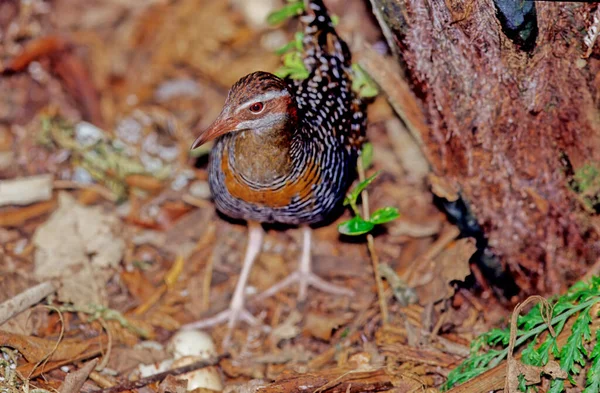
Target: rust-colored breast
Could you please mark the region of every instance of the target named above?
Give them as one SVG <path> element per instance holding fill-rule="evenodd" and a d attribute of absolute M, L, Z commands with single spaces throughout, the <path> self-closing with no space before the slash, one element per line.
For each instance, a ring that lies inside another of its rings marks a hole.
<path fill-rule="evenodd" d="M 290 205 L 295 197 L 303 200 L 311 197 L 312 191 L 312 187 L 319 179 L 317 166 L 312 162 L 306 166 L 300 176 L 293 180 L 288 181 L 282 186 L 276 189 L 269 188 L 261 189 L 255 189 L 246 184 L 230 167 L 228 153 L 224 150 L 221 162 L 221 168 L 224 175 L 224 183 L 231 196 L 252 204 L 264 206 L 272 208 L 282 208 Z"/>

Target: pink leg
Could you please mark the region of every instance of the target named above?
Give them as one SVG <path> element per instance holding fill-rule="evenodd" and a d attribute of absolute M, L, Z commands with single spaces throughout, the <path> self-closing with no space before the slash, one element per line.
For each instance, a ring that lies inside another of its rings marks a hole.
<path fill-rule="evenodd" d="M 312 286 L 324 292 L 331 293 L 337 295 L 344 295 L 351 296 L 355 293 L 352 290 L 332 284 L 324 280 L 313 273 L 311 267 L 311 229 L 307 226 L 302 226 L 303 240 L 302 251 L 299 269 L 281 281 L 257 296 L 257 300 L 261 300 L 274 295 L 278 292 L 296 282 L 299 284 L 298 300 L 302 301 L 306 299 L 307 291 L 308 286 Z"/>
<path fill-rule="evenodd" d="M 232 330 L 235 326 L 237 321 L 241 320 L 254 325 L 261 323 L 249 313 L 244 307 L 244 292 L 253 264 L 261 249 L 264 236 L 264 232 L 260 224 L 254 223 L 249 223 L 249 232 L 248 241 L 242 269 L 231 301 L 228 309 L 212 317 L 185 325 L 183 329 L 196 329 L 210 327 L 228 321 L 228 332 L 224 340 L 228 342 Z"/>

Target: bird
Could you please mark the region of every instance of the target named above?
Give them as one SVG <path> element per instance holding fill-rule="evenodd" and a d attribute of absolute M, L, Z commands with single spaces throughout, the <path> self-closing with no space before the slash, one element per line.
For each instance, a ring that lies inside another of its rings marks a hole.
<path fill-rule="evenodd" d="M 192 145 L 192 150 L 214 139 L 208 163 L 209 185 L 216 208 L 224 215 L 248 222 L 248 239 L 241 272 L 229 308 L 213 317 L 188 324 L 185 328 L 204 328 L 228 321 L 230 331 L 239 319 L 252 324 L 259 323 L 244 307 L 246 285 L 253 264 L 260 252 L 264 236 L 263 224 L 281 224 L 299 227 L 302 232 L 302 251 L 298 270 L 260 295 L 259 299 L 267 297 L 294 283 L 298 283 L 298 301 L 306 300 L 308 286 L 339 295 L 352 295 L 353 291 L 327 282 L 313 273 L 311 263 L 311 226 L 321 223 L 337 211 L 356 175 L 356 166 L 361 147 L 366 138 L 366 104 L 352 89 L 351 55 L 348 46 L 338 35 L 322 0 L 304 0 L 304 13 L 300 19 L 304 26 L 302 42 L 303 63 L 309 75 L 304 79 L 281 78 L 271 73 L 259 71 L 244 76 L 231 87 L 222 110 L 214 122 L 198 136 Z"/>

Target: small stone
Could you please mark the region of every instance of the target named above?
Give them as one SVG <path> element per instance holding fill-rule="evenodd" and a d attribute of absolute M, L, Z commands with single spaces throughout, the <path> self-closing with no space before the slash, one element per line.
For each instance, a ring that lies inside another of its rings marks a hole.
<path fill-rule="evenodd" d="M 178 97 L 190 97 L 195 98 L 201 95 L 201 86 L 192 79 L 173 79 L 160 84 L 156 90 L 154 95 L 156 100 L 160 102 L 166 102 Z"/>
<path fill-rule="evenodd" d="M 81 184 L 89 184 L 93 183 L 93 179 L 90 173 L 85 169 L 81 167 L 76 167 L 73 174 L 72 179 L 74 181 Z"/>
<path fill-rule="evenodd" d="M 188 169 L 184 169 L 177 174 L 171 185 L 171 188 L 176 191 L 179 191 L 188 186 L 189 182 L 195 178 L 195 174 L 193 170 Z"/>
<path fill-rule="evenodd" d="M 173 146 L 160 146 L 159 149 L 159 155 L 161 159 L 167 162 L 172 162 L 176 160 L 176 159 L 179 155 L 179 146 L 175 145 Z"/>
<path fill-rule="evenodd" d="M 139 157 L 146 171 L 152 173 L 158 172 L 163 166 L 162 160 L 158 158 L 153 157 L 150 155 L 145 153 L 141 153 Z"/>
<path fill-rule="evenodd" d="M 197 198 L 202 199 L 210 199 L 211 195 L 210 188 L 208 182 L 199 180 L 197 180 L 192 183 L 189 190 L 191 195 Z"/>
<path fill-rule="evenodd" d="M 76 124 L 75 129 L 75 133 L 77 142 L 81 145 L 85 147 L 92 146 L 100 141 L 105 139 L 104 131 L 90 123 L 82 121 Z"/>
<path fill-rule="evenodd" d="M 190 178 L 188 174 L 184 172 L 182 173 L 177 174 L 175 178 L 171 184 L 171 189 L 176 190 L 174 191 L 179 191 L 186 187 L 188 183 Z"/>
<path fill-rule="evenodd" d="M 127 143 L 138 143 L 142 136 L 142 125 L 136 120 L 130 117 L 124 119 L 117 125 L 116 130 L 116 134 Z"/>

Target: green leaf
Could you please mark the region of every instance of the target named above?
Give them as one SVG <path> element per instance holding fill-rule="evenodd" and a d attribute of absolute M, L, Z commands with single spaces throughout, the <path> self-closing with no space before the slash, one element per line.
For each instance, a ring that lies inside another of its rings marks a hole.
<path fill-rule="evenodd" d="M 283 66 L 278 70 L 275 73 L 278 77 L 283 78 L 289 77 L 293 79 L 305 79 L 309 76 L 309 72 L 305 67 L 303 61 L 301 53 L 297 52 L 292 52 L 290 53 L 286 53 L 283 57 Z"/>
<path fill-rule="evenodd" d="M 442 391 L 446 391 L 454 386 L 465 382 L 479 375 L 488 370 L 491 363 L 503 356 L 501 351 L 491 350 L 486 353 L 478 354 L 467 359 L 453 370 L 449 373 L 447 381 L 442 387 Z"/>
<path fill-rule="evenodd" d="M 539 304 L 536 304 L 531 310 L 530 312 L 524 315 L 520 315 L 518 318 L 518 325 L 520 329 L 526 330 L 530 330 L 540 325 L 545 323 L 543 318 L 540 312 Z"/>
<path fill-rule="evenodd" d="M 377 225 L 386 223 L 394 220 L 401 216 L 397 208 L 393 207 L 384 207 L 373 212 L 369 220 L 372 223 Z"/>
<path fill-rule="evenodd" d="M 373 147 L 372 143 L 368 142 L 367 142 L 363 144 L 361 152 L 361 156 L 363 167 L 366 171 L 372 164 L 373 160 Z"/>
<path fill-rule="evenodd" d="M 522 352 L 522 361 L 526 364 L 542 366 L 547 364 L 551 356 L 560 360 L 561 369 L 567 371 L 567 376 L 572 385 L 576 384 L 577 377 L 583 368 L 588 367 L 584 393 L 600 392 L 600 330 L 595 333 L 595 344 L 590 353 L 587 347 L 592 338 L 591 328 L 593 317 L 590 313 L 594 305 L 600 303 L 600 280 L 595 277 L 588 282 L 575 284 L 566 294 L 548 300 L 553 306 L 551 324 L 556 335 L 560 334 L 571 319 L 575 318 L 565 345 L 559 348 L 555 337 L 549 334 L 547 325 L 540 313 L 540 307 L 536 306 L 519 318 L 515 349 L 527 345 Z M 471 355 L 453 370 L 449 374 L 443 389 L 446 390 L 455 385 L 466 381 L 499 364 L 508 354 L 507 346 L 510 329 L 494 329 L 471 341 Z M 565 391 L 564 380 L 554 379 L 551 383 L 549 392 L 558 393 Z M 480 350 L 485 350 L 486 346 L 503 348 L 501 350 L 491 349 L 481 354 Z M 544 337 L 543 342 L 539 343 L 541 337 Z M 530 391 L 535 387 L 529 387 Z"/>
<path fill-rule="evenodd" d="M 343 339 L 347 337 L 350 333 L 350 328 L 348 327 L 346 327 L 342 332 L 340 335 L 340 338 Z"/>
<path fill-rule="evenodd" d="M 368 98 L 377 96 L 379 92 L 377 87 L 375 83 L 368 75 L 357 63 L 352 64 L 353 75 L 352 86 L 352 90 L 356 92 L 360 97 Z"/>
<path fill-rule="evenodd" d="M 366 221 L 359 216 L 355 216 L 355 217 L 338 225 L 338 231 L 342 234 L 352 236 L 357 236 L 362 235 L 369 232 L 374 228 L 374 224 L 370 222 Z"/>
<path fill-rule="evenodd" d="M 590 356 L 592 360 L 592 364 L 589 369 L 587 373 L 586 380 L 586 387 L 582 393 L 595 393 L 600 392 L 600 329 L 596 329 L 596 341 Z"/>
<path fill-rule="evenodd" d="M 526 392 L 527 390 L 527 386 L 525 377 L 523 374 L 519 374 L 518 377 L 519 382 L 518 387 L 518 389 L 522 392 Z"/>
<path fill-rule="evenodd" d="M 553 379 L 551 383 L 550 390 L 547 392 L 550 393 L 560 393 L 564 391 L 564 380 L 556 379 L 554 381 Z"/>
<path fill-rule="evenodd" d="M 359 92 L 359 96 L 362 97 L 367 98 L 376 97 L 379 93 L 379 92 L 375 86 L 369 85 L 365 85 L 360 88 Z"/>
<path fill-rule="evenodd" d="M 374 181 L 376 177 L 380 174 L 380 170 L 368 178 L 358 184 L 355 188 L 351 190 L 347 196 L 344 201 L 344 205 L 355 204 L 360 194 L 368 185 Z"/>
<path fill-rule="evenodd" d="M 302 14 L 304 10 L 304 1 L 296 1 L 289 4 L 276 11 L 272 12 L 267 18 L 267 23 L 271 25 L 275 25 L 283 22 L 289 18 Z"/>
<path fill-rule="evenodd" d="M 591 321 L 590 310 L 591 306 L 580 312 L 573 325 L 570 336 L 568 337 L 567 342 L 561 349 L 560 354 L 560 365 L 562 369 L 573 375 L 578 375 L 581 369 L 578 365 L 585 366 L 586 362 L 587 352 L 585 348 L 585 342 L 590 340 L 591 336 L 590 327 Z"/>
<path fill-rule="evenodd" d="M 543 366 L 547 364 L 549 360 L 549 356 L 551 351 L 556 345 L 556 338 L 548 334 L 546 340 L 536 351 L 539 356 L 539 363 L 535 365 Z M 535 340 L 531 342 L 535 344 Z"/>
<path fill-rule="evenodd" d="M 304 34 L 301 32 L 296 32 L 293 40 L 276 50 L 275 53 L 278 55 L 282 55 L 293 50 L 300 52 L 303 50 L 303 42 Z"/>
<path fill-rule="evenodd" d="M 491 346 L 495 346 L 500 344 L 504 345 L 508 345 L 510 337 L 510 331 L 507 329 L 502 329 L 494 328 L 483 335 L 486 343 Z"/>
<path fill-rule="evenodd" d="M 541 358 L 540 354 L 536 351 L 535 344 L 537 337 L 536 335 L 536 339 L 532 340 L 528 346 L 522 351 L 521 356 L 521 360 L 524 364 L 529 365 L 541 366 Z"/>

